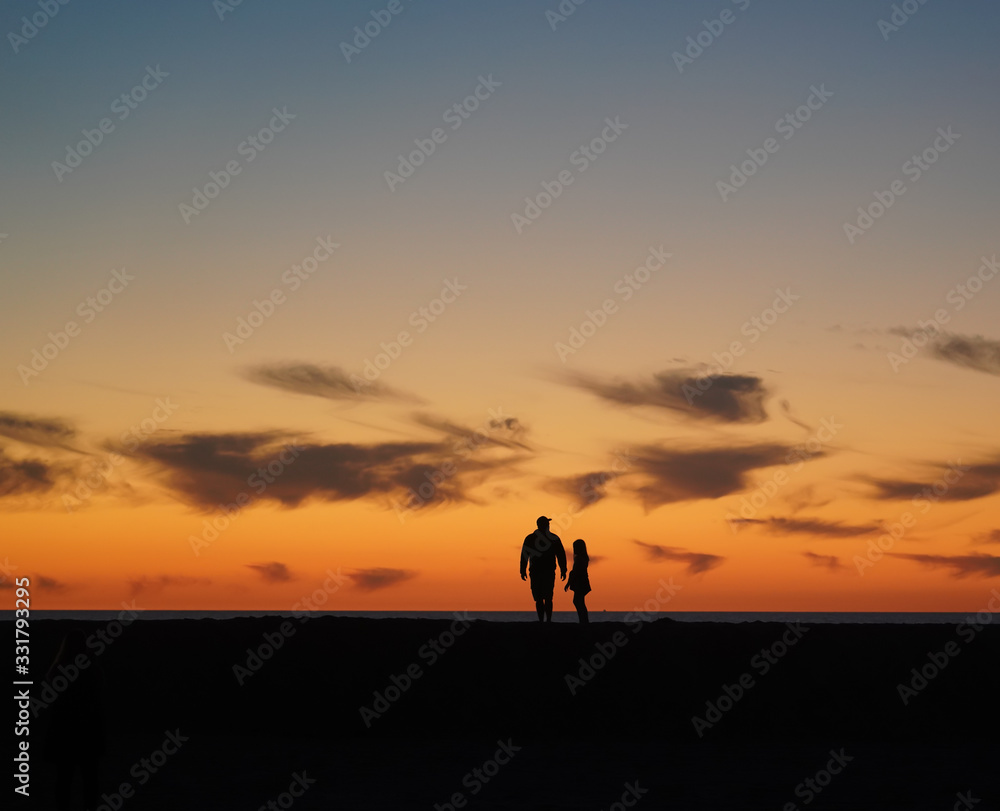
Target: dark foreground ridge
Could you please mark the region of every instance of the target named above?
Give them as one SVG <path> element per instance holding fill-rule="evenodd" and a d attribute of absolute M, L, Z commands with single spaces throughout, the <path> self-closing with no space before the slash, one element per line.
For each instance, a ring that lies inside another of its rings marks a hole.
<path fill-rule="evenodd" d="M 668 620 L 590 625 L 470 622 L 457 615 L 455 621 L 345 618 L 135 621 L 114 638 L 100 636 L 108 624 L 49 620 L 36 622 L 35 661 L 49 661 L 69 628 L 82 628 L 88 638 L 88 663 L 102 670 L 108 753 L 102 765 L 102 785 L 133 784 L 135 808 L 171 807 L 172 800 L 198 790 L 207 807 L 264 807 L 299 776 L 297 807 L 340 807 L 455 808 L 611 807 L 625 795 L 640 808 L 953 808 L 961 791 L 971 790 L 982 808 L 997 808 L 998 672 L 1000 628 L 964 625 L 834 625 L 678 623 Z M 62 684 L 41 685 L 39 673 L 32 695 L 36 700 L 31 741 L 41 743 L 60 704 Z M 155 772 L 132 766 L 161 745 L 167 732 L 185 739 Z M 302 788 L 303 769 L 316 783 Z"/>

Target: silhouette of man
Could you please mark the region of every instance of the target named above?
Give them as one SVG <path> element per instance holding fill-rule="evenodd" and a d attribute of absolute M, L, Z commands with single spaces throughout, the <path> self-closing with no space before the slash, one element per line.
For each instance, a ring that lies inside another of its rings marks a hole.
<path fill-rule="evenodd" d="M 550 519 L 543 516 L 538 518 L 536 531 L 526 536 L 522 545 L 520 560 L 520 573 L 522 581 L 528 579 L 526 572 L 530 559 L 530 586 L 539 622 L 551 621 L 553 609 L 553 597 L 555 581 L 555 571 L 557 560 L 560 569 L 561 579 L 566 580 L 566 554 L 559 537 L 549 531 Z"/>

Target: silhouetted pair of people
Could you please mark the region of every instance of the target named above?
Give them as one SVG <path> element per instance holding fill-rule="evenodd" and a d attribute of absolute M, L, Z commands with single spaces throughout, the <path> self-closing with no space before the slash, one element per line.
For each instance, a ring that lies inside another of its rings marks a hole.
<path fill-rule="evenodd" d="M 551 621 L 556 567 L 558 563 L 561 580 L 567 580 L 566 554 L 560 538 L 550 531 L 550 518 L 541 515 L 536 522 L 536 531 L 526 536 L 522 545 L 520 560 L 520 573 L 522 581 L 530 577 L 530 585 L 539 622 Z M 573 544 L 574 566 L 564 590 L 572 589 L 574 593 L 574 602 L 581 624 L 590 622 L 584 598 L 591 589 L 587 572 L 589 560 L 585 542 L 578 538 Z"/>

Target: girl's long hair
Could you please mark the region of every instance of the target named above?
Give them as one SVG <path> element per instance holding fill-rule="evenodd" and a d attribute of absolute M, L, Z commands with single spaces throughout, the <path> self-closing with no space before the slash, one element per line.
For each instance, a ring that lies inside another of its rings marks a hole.
<path fill-rule="evenodd" d="M 578 559 L 582 561 L 589 561 L 589 557 L 585 541 L 582 539 L 578 539 L 573 542 L 573 547 L 574 559 Z"/>

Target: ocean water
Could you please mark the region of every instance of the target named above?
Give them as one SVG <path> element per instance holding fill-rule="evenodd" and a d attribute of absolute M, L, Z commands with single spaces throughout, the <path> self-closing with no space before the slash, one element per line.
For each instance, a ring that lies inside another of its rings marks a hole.
<path fill-rule="evenodd" d="M 590 611 L 591 622 L 633 622 L 637 619 L 648 620 L 666 618 L 682 622 L 738 623 L 750 622 L 798 622 L 809 624 L 959 624 L 975 613 L 883 612 L 654 612 L 641 615 L 635 612 Z M 496 622 L 536 622 L 535 612 L 464 611 L 457 608 L 455 612 L 439 611 L 313 611 L 312 616 L 333 616 L 378 619 L 429 619 L 452 620 L 457 612 L 472 619 Z M 169 611 L 143 610 L 137 616 L 142 620 L 214 619 L 219 620 L 262 617 L 299 617 L 301 613 L 286 611 Z M 61 620 L 67 619 L 101 621 L 108 621 L 118 617 L 119 611 L 54 611 L 32 610 L 31 615 L 32 622 L 48 619 Z M 558 611 L 553 614 L 553 622 L 577 623 L 576 611 Z M 14 611 L 2 611 L 0 620 L 13 620 Z"/>

